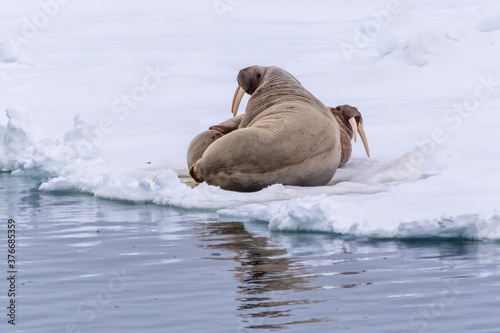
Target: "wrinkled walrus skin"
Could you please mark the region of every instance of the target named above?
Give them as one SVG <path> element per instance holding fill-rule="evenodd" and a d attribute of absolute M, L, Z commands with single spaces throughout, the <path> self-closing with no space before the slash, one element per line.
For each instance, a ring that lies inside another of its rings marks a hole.
<path fill-rule="evenodd" d="M 350 140 L 353 134 L 346 117 L 356 111 L 359 116 L 356 120 L 359 124 L 362 118 L 357 109 L 347 106 L 338 107 L 335 112 L 324 105 L 308 91 L 289 73 L 277 67 L 267 67 L 253 66 L 241 70 L 238 75 L 238 87 L 233 100 L 233 115 L 235 116 L 242 97 L 245 92 L 251 95 L 245 113 L 215 126 L 195 137 L 188 148 L 188 165 L 191 176 L 197 181 L 219 186 L 223 189 L 244 192 L 257 191 L 275 183 L 299 186 L 317 186 L 326 185 L 332 178 L 340 164 L 344 164 L 350 157 Z M 348 142 L 348 155 L 342 153 L 342 143 Z"/>

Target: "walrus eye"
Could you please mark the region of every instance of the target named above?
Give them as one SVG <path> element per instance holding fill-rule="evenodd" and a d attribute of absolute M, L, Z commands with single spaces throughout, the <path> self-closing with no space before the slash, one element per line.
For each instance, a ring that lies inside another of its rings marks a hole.
<path fill-rule="evenodd" d="M 259 73 L 257 73 L 257 78 L 260 79 L 261 78 L 261 74 Z"/>

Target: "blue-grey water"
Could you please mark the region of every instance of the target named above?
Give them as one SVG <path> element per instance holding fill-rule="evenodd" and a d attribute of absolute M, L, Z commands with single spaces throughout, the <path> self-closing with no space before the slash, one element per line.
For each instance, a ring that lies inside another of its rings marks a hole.
<path fill-rule="evenodd" d="M 256 332 L 490 332 L 500 332 L 500 243 L 465 240 L 424 239 L 402 240 L 350 239 L 328 234 L 270 232 L 265 223 L 218 221 L 214 212 L 193 212 L 167 207 L 104 200 L 81 194 L 67 193 L 50 194 L 37 191 L 36 183 L 24 177 L 0 174 L 0 201 L 2 270 L 7 278 L 7 227 L 9 218 L 16 220 L 16 326 L 8 323 L 9 282 L 5 277 L 0 284 L 1 332 Z"/>

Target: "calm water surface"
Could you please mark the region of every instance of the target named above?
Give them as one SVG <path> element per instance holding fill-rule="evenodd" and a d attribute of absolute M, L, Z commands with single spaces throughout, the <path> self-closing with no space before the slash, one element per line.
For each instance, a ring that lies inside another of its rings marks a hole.
<path fill-rule="evenodd" d="M 2 222 L 0 247 L 3 273 L 7 277 L 7 220 L 15 218 L 17 231 L 16 256 L 16 326 L 7 323 L 8 281 L 4 278 L 0 284 L 1 332 L 288 332 L 490 332 L 500 332 L 500 243 L 463 240 L 383 240 L 351 239 L 325 234 L 269 232 L 267 224 L 218 221 L 214 212 L 192 212 L 171 208 L 103 200 L 84 195 L 65 193 L 49 194 L 36 191 L 36 183 L 23 177 L 0 174 L 0 215 Z"/>

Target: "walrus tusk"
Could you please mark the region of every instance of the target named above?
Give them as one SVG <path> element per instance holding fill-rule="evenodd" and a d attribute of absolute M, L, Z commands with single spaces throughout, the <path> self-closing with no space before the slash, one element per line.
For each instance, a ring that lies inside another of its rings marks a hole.
<path fill-rule="evenodd" d="M 349 119 L 349 123 L 353 131 L 354 138 L 354 142 L 357 142 L 357 137 L 358 131 L 356 121 L 354 117 L 352 117 Z"/>
<path fill-rule="evenodd" d="M 368 157 L 370 157 L 369 147 L 368 144 L 367 140 L 363 127 L 361 123 L 359 123 L 358 126 L 359 133 L 361 138 L 366 152 Z"/>
<path fill-rule="evenodd" d="M 235 92 L 232 103 L 232 108 L 231 110 L 234 118 L 237 115 L 238 109 L 244 94 L 245 94 L 245 91 L 239 84 Z"/>

